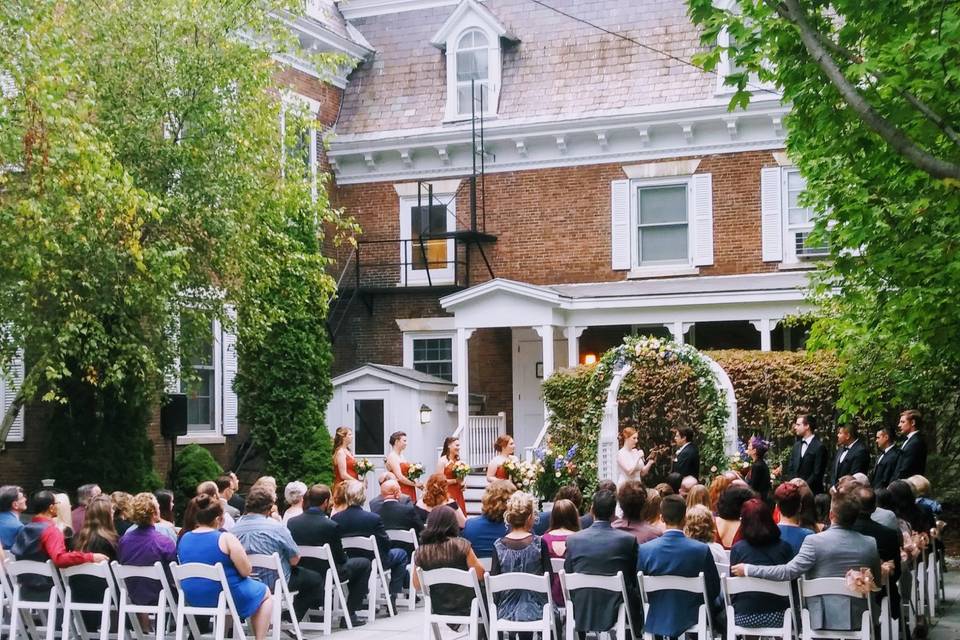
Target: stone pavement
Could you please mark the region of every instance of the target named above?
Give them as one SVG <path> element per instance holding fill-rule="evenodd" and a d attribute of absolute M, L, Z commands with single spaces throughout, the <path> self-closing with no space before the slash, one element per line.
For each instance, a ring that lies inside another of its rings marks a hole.
<path fill-rule="evenodd" d="M 423 608 L 421 604 L 415 611 L 409 611 L 403 608 L 395 618 L 379 617 L 375 623 L 366 625 L 351 632 L 337 630 L 332 636 L 341 640 L 420 640 L 424 638 L 423 617 Z M 945 574 L 946 601 L 940 611 L 937 619 L 929 634 L 929 640 L 960 640 L 960 566 L 954 562 L 950 571 Z M 459 636 L 452 631 L 443 640 L 450 640 Z"/>

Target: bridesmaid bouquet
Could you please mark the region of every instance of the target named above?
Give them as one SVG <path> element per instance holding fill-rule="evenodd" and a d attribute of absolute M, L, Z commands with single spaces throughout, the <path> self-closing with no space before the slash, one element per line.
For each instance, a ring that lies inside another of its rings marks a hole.
<path fill-rule="evenodd" d="M 374 465 L 369 459 L 365 458 L 360 458 L 355 461 L 355 468 L 357 473 L 360 478 L 364 477 L 368 473 L 374 470 Z"/>
<path fill-rule="evenodd" d="M 867 595 L 880 590 L 875 581 L 871 569 L 867 568 L 862 568 L 859 570 L 851 569 L 847 571 L 845 577 L 846 585 L 850 591 L 863 595 Z"/>
<path fill-rule="evenodd" d="M 534 489 L 540 476 L 543 472 L 543 466 L 538 461 L 518 461 L 510 457 L 503 465 L 509 478 L 519 490 L 529 492 Z"/>
<path fill-rule="evenodd" d="M 424 473 L 424 466 L 420 463 L 410 463 L 407 470 L 406 476 L 409 480 L 414 481 L 421 477 Z"/>
<path fill-rule="evenodd" d="M 459 480 L 464 480 L 468 476 L 471 471 L 470 465 L 463 461 L 458 461 L 453 463 L 452 470 L 453 475 Z"/>

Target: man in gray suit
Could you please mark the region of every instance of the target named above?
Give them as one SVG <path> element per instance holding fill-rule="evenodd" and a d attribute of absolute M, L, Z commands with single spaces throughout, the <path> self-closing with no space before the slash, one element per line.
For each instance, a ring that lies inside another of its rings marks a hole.
<path fill-rule="evenodd" d="M 794 580 L 802 575 L 809 579 L 832 577 L 843 577 L 849 569 L 870 568 L 876 580 L 880 580 L 880 559 L 875 540 L 852 530 L 860 511 L 860 501 L 852 490 L 844 489 L 833 495 L 830 511 L 831 527 L 824 532 L 806 537 L 796 557 L 787 564 L 775 566 L 763 566 L 740 564 L 730 567 L 734 576 L 746 576 L 778 581 Z M 859 629 L 862 614 L 866 609 L 865 599 L 842 596 L 824 596 L 810 599 L 808 603 L 813 629 L 847 630 Z"/>

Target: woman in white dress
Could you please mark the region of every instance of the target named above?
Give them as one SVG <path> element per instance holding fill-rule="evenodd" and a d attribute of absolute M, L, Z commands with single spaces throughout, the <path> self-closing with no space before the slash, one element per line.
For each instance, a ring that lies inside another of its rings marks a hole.
<path fill-rule="evenodd" d="M 643 450 L 637 448 L 639 437 L 637 430 L 631 427 L 626 427 L 620 432 L 619 439 L 621 447 L 617 453 L 618 473 L 618 486 L 628 480 L 642 480 L 649 472 L 656 460 L 656 453 L 652 452 L 649 460 L 645 460 Z"/>

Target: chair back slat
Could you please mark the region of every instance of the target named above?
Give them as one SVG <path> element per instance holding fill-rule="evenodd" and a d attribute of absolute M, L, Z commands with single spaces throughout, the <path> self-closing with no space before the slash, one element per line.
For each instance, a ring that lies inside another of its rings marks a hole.
<path fill-rule="evenodd" d="M 377 549 L 377 545 L 373 536 L 366 537 L 358 536 L 352 536 L 348 537 L 344 537 L 341 542 L 344 550 L 350 549 L 354 549 L 373 552 Z"/>
<path fill-rule="evenodd" d="M 281 571 L 281 564 L 276 552 L 273 554 L 247 554 L 252 567 L 264 569 L 277 572 Z"/>
<path fill-rule="evenodd" d="M 222 573 L 222 569 L 219 564 L 212 565 L 201 563 L 187 563 L 185 564 L 171 565 L 171 572 L 177 582 L 179 583 L 186 579 L 197 578 L 220 582 Z"/>
<path fill-rule="evenodd" d="M 551 587 L 548 573 L 541 575 L 517 572 L 500 574 L 495 576 L 491 575 L 485 577 L 485 581 L 487 589 L 490 593 L 497 593 L 509 590 L 518 590 L 542 593 L 550 593 Z"/>
<path fill-rule="evenodd" d="M 318 546 L 298 545 L 299 552 L 301 557 L 307 557 L 323 561 L 329 563 L 332 555 L 332 551 L 329 544 L 323 544 L 325 545 Z"/>
<path fill-rule="evenodd" d="M 845 578 L 837 577 L 831 578 L 805 579 L 800 578 L 800 592 L 803 598 L 832 595 L 837 595 L 859 599 L 867 597 L 863 594 L 859 593 L 850 590 L 847 586 Z"/>
<path fill-rule="evenodd" d="M 414 545 L 415 550 L 419 547 L 416 533 L 414 529 L 403 530 L 399 529 L 389 529 L 385 532 L 391 541 Z"/>
<path fill-rule="evenodd" d="M 565 565 L 565 558 L 550 558 L 551 566 L 554 573 L 558 573 L 564 569 Z"/>
<path fill-rule="evenodd" d="M 468 570 L 464 570 L 449 568 L 441 568 L 430 570 L 420 570 L 423 580 L 423 585 L 425 588 L 435 584 L 447 584 L 469 588 L 473 588 L 475 580 L 475 574 Z"/>
<path fill-rule="evenodd" d="M 725 593 L 731 596 L 744 593 L 765 593 L 772 596 L 788 597 L 792 596 L 791 582 L 774 581 L 750 577 L 732 577 L 726 576 L 723 579 Z"/>
<path fill-rule="evenodd" d="M 51 579 L 55 577 L 52 563 L 48 561 L 44 562 L 28 560 L 14 560 L 6 562 L 5 569 L 10 577 L 15 578 L 24 575 L 36 575 L 46 577 Z"/>
<path fill-rule="evenodd" d="M 95 563 L 87 563 L 71 566 L 59 570 L 62 576 L 66 581 L 75 576 L 86 576 L 100 578 L 112 582 L 112 575 L 110 572 L 109 565 L 106 561 Z"/>
<path fill-rule="evenodd" d="M 638 577 L 642 577 L 643 587 L 647 593 L 667 590 L 674 591 L 681 591 L 699 594 L 703 593 L 703 574 L 701 573 L 696 577 L 666 576 L 651 576 L 640 573 Z"/>

